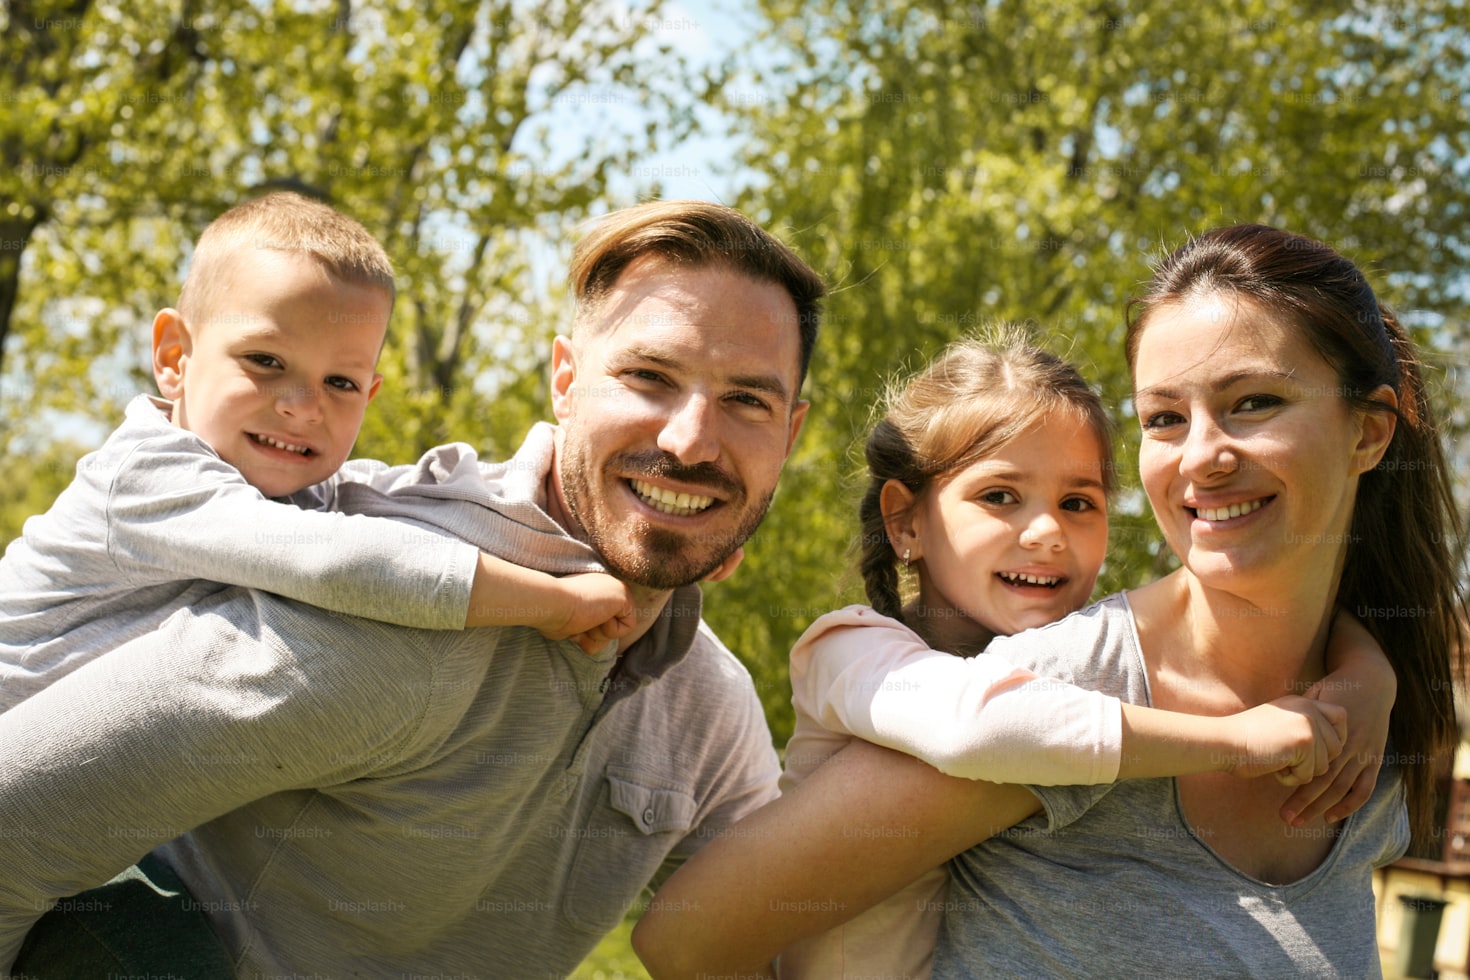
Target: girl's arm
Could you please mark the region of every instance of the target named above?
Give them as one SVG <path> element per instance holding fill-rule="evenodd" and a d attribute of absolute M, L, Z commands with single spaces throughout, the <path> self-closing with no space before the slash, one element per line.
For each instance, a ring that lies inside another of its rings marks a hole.
<path fill-rule="evenodd" d="M 773 957 L 796 941 L 837 926 L 968 847 L 1010 827 L 1041 809 L 1038 799 L 1025 788 L 949 778 L 917 760 L 862 742 L 856 742 L 836 755 L 791 792 L 746 818 L 731 832 L 705 846 L 665 883 L 633 933 L 633 945 L 654 978 L 751 974 L 768 968 Z"/>
<path fill-rule="evenodd" d="M 819 619 L 792 650 L 791 675 L 795 708 L 824 728 L 870 741 L 920 758 L 947 774 L 973 779 L 1041 785 L 1107 783 L 1118 779 L 1226 770 L 1246 777 L 1277 772 L 1286 783 L 1304 782 L 1323 772 L 1341 749 L 1343 714 L 1338 708 L 1301 697 L 1289 697 L 1226 717 L 1196 716 L 1119 703 L 1119 699 L 1033 674 L 992 653 L 963 658 L 932 650 L 906 626 L 864 607 L 850 607 Z"/>
<path fill-rule="evenodd" d="M 1387 742 L 1391 712 L 1396 698 L 1397 676 L 1379 644 L 1356 617 L 1339 608 L 1334 619 L 1325 656 L 1329 674 L 1318 685 L 1321 700 L 1345 707 L 1351 722 L 1343 752 L 1325 774 L 1302 787 L 1283 805 L 1282 818 L 1297 827 L 1324 813 L 1329 823 L 1343 819 L 1358 809 L 1371 797 Z"/>

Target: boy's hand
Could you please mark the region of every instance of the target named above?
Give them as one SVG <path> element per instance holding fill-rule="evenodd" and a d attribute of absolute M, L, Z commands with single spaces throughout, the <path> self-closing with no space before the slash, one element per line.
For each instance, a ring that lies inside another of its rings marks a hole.
<path fill-rule="evenodd" d="M 610 575 L 595 572 L 570 575 L 558 579 L 567 600 L 564 608 L 547 621 L 537 626 L 539 632 L 551 639 L 572 639 L 589 655 L 596 654 L 610 642 L 626 635 L 634 626 L 636 621 L 633 597 L 627 585 Z"/>
<path fill-rule="evenodd" d="M 1239 747 L 1231 753 L 1230 762 L 1223 770 L 1238 776 L 1254 777 L 1272 773 L 1284 785 L 1301 785 L 1328 771 L 1330 762 L 1341 754 L 1346 731 L 1346 710 L 1308 697 L 1287 696 L 1226 718 L 1232 732 L 1230 743 Z"/>
<path fill-rule="evenodd" d="M 1339 609 L 1334 620 L 1327 651 L 1327 666 L 1332 672 L 1317 685 L 1322 700 L 1346 707 L 1352 719 L 1344 750 L 1324 774 L 1299 788 L 1284 804 L 1280 815 L 1288 824 L 1300 826 L 1322 814 L 1329 824 L 1345 818 L 1366 803 L 1373 791 L 1387 742 L 1390 716 L 1396 696 L 1397 678 L 1376 640 L 1355 617 Z"/>

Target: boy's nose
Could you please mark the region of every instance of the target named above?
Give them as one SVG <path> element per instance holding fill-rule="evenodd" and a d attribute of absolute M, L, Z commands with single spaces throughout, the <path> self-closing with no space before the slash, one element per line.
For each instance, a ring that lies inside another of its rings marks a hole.
<path fill-rule="evenodd" d="M 321 401 L 322 394 L 320 387 L 305 385 L 285 386 L 278 390 L 276 402 L 277 410 L 282 414 L 300 422 L 317 422 L 322 418 Z"/>

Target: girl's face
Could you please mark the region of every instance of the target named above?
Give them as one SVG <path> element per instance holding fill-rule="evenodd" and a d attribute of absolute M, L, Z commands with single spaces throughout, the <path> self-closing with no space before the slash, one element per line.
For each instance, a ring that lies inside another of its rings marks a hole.
<path fill-rule="evenodd" d="M 930 624 L 948 635 L 958 635 L 970 623 L 991 635 L 1003 635 L 1050 623 L 1083 606 L 1089 600 L 1106 550 L 1108 531 L 1102 450 L 1095 432 L 1086 422 L 1067 413 L 1058 413 L 1009 441 L 992 454 L 932 486 L 912 511 L 912 540 L 899 543 L 899 555 L 908 546 L 918 564 L 922 613 L 927 616 L 954 616 L 955 624 Z"/>
<path fill-rule="evenodd" d="M 1279 605 L 1294 587 L 1315 580 L 1333 588 L 1346 548 L 1359 475 L 1376 464 L 1394 430 L 1391 414 L 1356 410 L 1344 399 L 1336 373 L 1296 328 L 1233 296 L 1214 294 L 1156 308 L 1140 336 L 1135 363 L 1135 405 L 1142 428 L 1140 463 L 1142 481 L 1165 539 L 1184 565 L 1206 585 L 1262 595 Z"/>

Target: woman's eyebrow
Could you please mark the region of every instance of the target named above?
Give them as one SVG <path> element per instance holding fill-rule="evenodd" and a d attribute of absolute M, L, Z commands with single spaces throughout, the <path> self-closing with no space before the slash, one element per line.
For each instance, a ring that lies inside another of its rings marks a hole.
<path fill-rule="evenodd" d="M 1243 381 L 1262 379 L 1278 381 L 1287 381 L 1294 380 L 1294 372 L 1267 368 L 1233 371 L 1220 377 L 1210 380 L 1208 387 L 1212 392 L 1224 391 Z M 1182 390 L 1164 384 L 1138 389 L 1134 395 L 1135 402 L 1138 398 L 1152 397 L 1168 400 L 1180 400 L 1183 396 Z"/>

